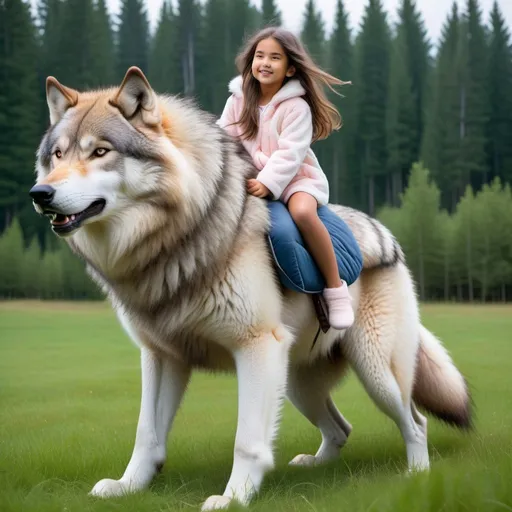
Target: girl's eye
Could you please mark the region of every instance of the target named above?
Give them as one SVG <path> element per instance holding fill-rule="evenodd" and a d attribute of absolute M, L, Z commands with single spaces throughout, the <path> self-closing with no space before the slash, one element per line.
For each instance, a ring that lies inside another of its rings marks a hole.
<path fill-rule="evenodd" d="M 96 157 L 101 157 L 107 154 L 109 150 L 105 148 L 98 148 L 94 150 L 93 155 Z"/>
<path fill-rule="evenodd" d="M 54 154 L 58 160 L 59 159 L 62 157 L 62 153 L 61 150 L 57 149 L 56 149 L 54 153 Z"/>

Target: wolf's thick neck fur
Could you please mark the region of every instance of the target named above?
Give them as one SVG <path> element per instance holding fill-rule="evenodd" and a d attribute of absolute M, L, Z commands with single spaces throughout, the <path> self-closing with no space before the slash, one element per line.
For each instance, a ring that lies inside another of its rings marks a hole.
<path fill-rule="evenodd" d="M 166 139 L 158 147 L 159 155 L 155 155 L 160 176 L 150 195 L 137 200 L 120 214 L 104 222 L 85 226 L 69 239 L 70 246 L 89 264 L 92 275 L 101 282 L 106 290 L 131 302 L 131 306 L 155 310 L 181 296 L 185 288 L 190 293 L 190 282 L 203 288 L 214 285 L 228 266 L 228 258 L 233 257 L 249 237 L 263 237 L 268 223 L 268 213 L 264 202 L 246 194 L 246 178 L 254 175 L 255 170 L 240 144 L 232 139 L 216 126 L 212 117 L 194 108 L 186 101 L 173 98 L 159 97 Z M 155 274 L 161 277 L 155 282 Z"/>

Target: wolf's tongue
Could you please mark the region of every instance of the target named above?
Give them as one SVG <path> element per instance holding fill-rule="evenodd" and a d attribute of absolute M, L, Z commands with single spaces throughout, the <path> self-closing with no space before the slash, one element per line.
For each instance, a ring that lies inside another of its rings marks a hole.
<path fill-rule="evenodd" d="M 67 224 L 70 220 L 69 216 L 59 215 L 54 219 L 52 220 L 52 224 L 55 225 L 62 225 Z"/>

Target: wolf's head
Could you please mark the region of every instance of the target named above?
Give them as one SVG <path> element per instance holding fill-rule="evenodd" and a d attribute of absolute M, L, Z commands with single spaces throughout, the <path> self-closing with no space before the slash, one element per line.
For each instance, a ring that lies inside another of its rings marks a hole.
<path fill-rule="evenodd" d="M 37 182 L 30 192 L 36 211 L 50 217 L 53 231 L 60 236 L 70 235 L 84 225 L 122 218 L 124 213 L 135 204 L 149 207 L 158 203 L 169 210 L 192 186 L 185 175 L 189 166 L 184 161 L 183 152 L 178 149 L 175 120 L 170 118 L 165 98 L 157 96 L 140 69 L 133 67 L 128 70 L 120 87 L 87 92 L 79 92 L 64 86 L 51 76 L 46 81 L 46 92 L 50 118 L 50 126 L 39 147 L 37 157 Z"/>

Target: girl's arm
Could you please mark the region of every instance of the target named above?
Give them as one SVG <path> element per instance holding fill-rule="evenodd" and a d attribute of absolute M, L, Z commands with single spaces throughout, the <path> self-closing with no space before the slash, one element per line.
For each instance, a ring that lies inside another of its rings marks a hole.
<path fill-rule="evenodd" d="M 308 104 L 305 102 L 293 107 L 295 108 L 286 114 L 282 124 L 282 130 L 279 136 L 278 145 L 278 149 L 274 151 L 264 167 L 257 176 L 257 180 L 264 184 L 270 191 L 273 195 L 275 199 L 279 198 L 286 187 L 297 173 L 305 158 L 311 144 L 313 132 L 311 109 Z"/>

